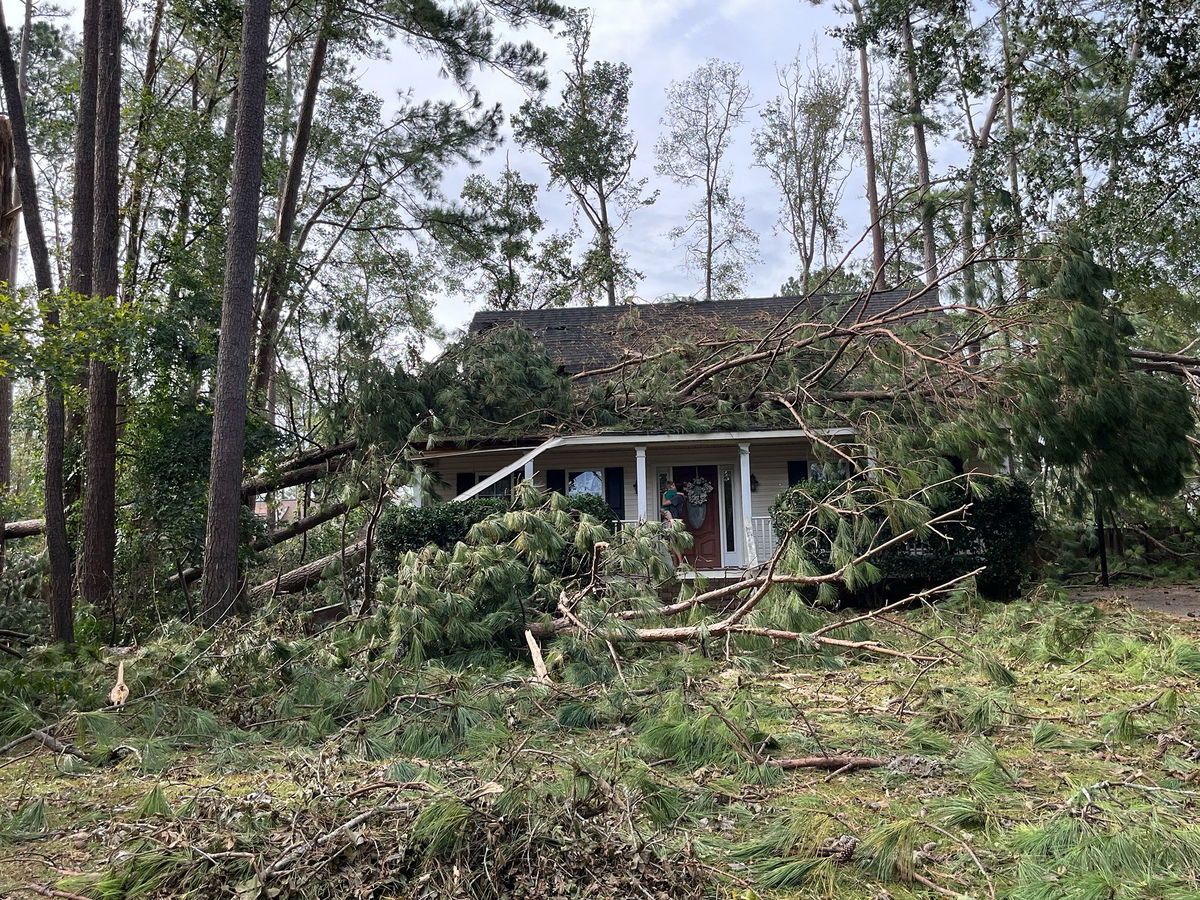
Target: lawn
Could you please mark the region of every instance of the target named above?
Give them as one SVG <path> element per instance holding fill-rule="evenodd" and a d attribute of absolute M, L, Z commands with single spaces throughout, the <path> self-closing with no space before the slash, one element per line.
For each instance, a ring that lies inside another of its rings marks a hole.
<path fill-rule="evenodd" d="M 308 637 L 279 625 L 236 625 L 185 643 L 164 638 L 125 657 L 132 698 L 122 711 L 103 708 L 114 660 L 67 660 L 48 651 L 28 663 L 5 703 L 6 734 L 49 722 L 84 758 L 52 753 L 33 739 L 8 750 L 0 763 L 0 894 L 17 897 L 773 897 L 898 898 L 948 896 L 1029 900 L 1200 897 L 1200 709 L 1193 689 L 1200 671 L 1200 624 L 1110 603 L 1097 606 L 1042 588 L 1022 602 L 1003 605 L 960 599 L 850 626 L 838 636 L 878 641 L 913 658 L 853 652 L 835 654 L 748 637 L 697 647 L 628 648 L 618 659 L 584 642 L 547 645 L 552 684 L 534 684 L 524 662 L 403 667 L 364 624 Z M 829 616 L 794 606 L 788 627 L 812 631 Z M 35 703 L 37 684 L 53 702 Z"/>

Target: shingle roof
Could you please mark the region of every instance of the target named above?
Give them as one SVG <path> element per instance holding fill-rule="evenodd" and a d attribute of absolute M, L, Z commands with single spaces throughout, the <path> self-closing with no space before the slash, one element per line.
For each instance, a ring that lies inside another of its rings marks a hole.
<path fill-rule="evenodd" d="M 533 310 L 484 310 L 476 313 L 469 326 L 470 333 L 479 333 L 498 326 L 520 325 L 542 340 L 550 356 L 571 374 L 611 365 L 621 360 L 627 339 L 635 332 L 625 329 L 635 316 L 640 332 L 650 337 L 649 344 L 659 343 L 654 335 L 664 336 L 680 329 L 695 329 L 697 325 L 723 329 L 765 330 L 786 316 L 792 323 L 819 316 L 823 320 L 849 307 L 852 321 L 892 314 L 925 315 L 939 305 L 934 291 L 916 297 L 910 290 L 887 290 L 866 296 L 834 294 L 707 301 L 689 301 Z M 655 346 L 627 348 L 638 353 L 654 352 Z"/>

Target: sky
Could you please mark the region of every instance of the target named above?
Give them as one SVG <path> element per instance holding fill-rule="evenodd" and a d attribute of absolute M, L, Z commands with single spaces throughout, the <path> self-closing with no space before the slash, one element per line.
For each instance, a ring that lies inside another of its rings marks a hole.
<path fill-rule="evenodd" d="M 736 136 L 728 157 L 734 192 L 746 201 L 748 222 L 759 236 L 761 259 L 751 270 L 745 292 L 747 296 L 773 295 L 797 267 L 785 236 L 775 230 L 779 209 L 778 193 L 764 169 L 754 167 L 750 132 L 760 122 L 759 108 L 778 92 L 776 70 L 800 54 L 809 54 L 815 43 L 823 59 L 830 62 L 842 48 L 827 30 L 845 23 L 830 5 L 815 6 L 805 0 L 597 0 L 586 4 L 595 14 L 590 58 L 628 63 L 633 73 L 629 120 L 639 146 L 633 176 L 650 178 L 649 188 L 661 190 L 657 204 L 637 212 L 617 243 L 630 253 L 632 266 L 645 275 L 635 292 L 642 300 L 695 292 L 701 287 L 696 276 L 681 270 L 682 253 L 666 235 L 698 197 L 654 174 L 654 143 L 664 127 L 660 123 L 670 82 L 683 79 L 711 57 L 742 64 L 752 93 L 746 124 Z M 438 77 L 432 65 L 397 43 L 390 60 L 372 61 L 361 68 L 363 85 L 385 97 L 394 96 L 398 87 L 411 87 L 421 96 L 453 96 L 453 86 Z M 470 170 L 494 176 L 508 163 L 528 180 L 545 185 L 547 178 L 542 160 L 509 139 L 474 170 L 462 168 L 447 174 L 445 189 L 452 197 Z M 506 113 L 514 113 L 526 95 L 505 76 L 484 72 L 475 79 L 485 102 L 500 102 Z M 552 81 L 547 98 L 557 99 L 569 59 L 565 42 L 531 29 L 524 35 L 552 52 L 547 68 Z M 540 211 L 553 229 L 565 229 L 571 221 L 571 199 L 559 189 L 544 189 L 540 197 Z M 442 297 L 436 305 L 436 318 L 447 330 L 465 326 L 476 308 L 460 298 Z M 861 187 L 852 182 L 847 186 L 846 203 L 853 207 L 861 202 Z M 848 208 L 845 217 L 852 222 L 859 218 Z"/>
<path fill-rule="evenodd" d="M 649 188 L 661 190 L 656 205 L 638 211 L 617 241 L 630 255 L 632 266 L 645 275 L 635 293 L 640 300 L 695 293 L 700 287 L 698 277 L 682 270 L 682 252 L 666 235 L 698 197 L 654 174 L 654 144 L 660 133 L 667 88 L 713 57 L 741 64 L 752 93 L 746 124 L 736 136 L 728 156 L 734 193 L 746 201 L 748 223 L 759 236 L 760 261 L 751 268 L 745 291 L 746 296 L 773 295 L 796 268 L 786 237 L 777 231 L 779 197 L 765 170 L 754 166 L 750 132 L 760 122 L 759 108 L 778 92 L 777 68 L 816 49 L 827 63 L 844 49 L 827 31 L 845 22 L 828 1 L 818 7 L 807 0 L 594 0 L 576 3 L 594 11 L 591 59 L 626 62 L 632 69 L 630 123 L 639 147 L 633 175 L 650 179 Z M 441 98 L 459 96 L 453 84 L 439 74 L 437 64 L 396 41 L 388 59 L 366 61 L 358 68 L 363 85 L 389 102 L 401 91 L 411 90 L 419 97 Z M 543 162 L 508 138 L 476 168 L 459 167 L 446 173 L 444 192 L 453 198 L 472 170 L 494 177 L 508 163 L 528 180 L 544 185 L 548 181 Z M 515 113 L 527 94 L 504 75 L 483 70 L 474 79 L 485 103 L 501 103 L 506 114 Z M 558 98 L 569 56 L 565 40 L 549 36 L 538 28 L 517 34 L 548 50 L 549 98 Z M 571 199 L 559 189 L 543 189 L 539 209 L 553 231 L 569 228 L 572 214 Z M 436 299 L 435 318 L 448 332 L 465 326 L 476 308 L 464 298 L 443 296 Z M 853 226 L 864 220 L 861 184 L 851 177 L 844 200 L 843 215 Z M 19 23 L 25 10 L 23 0 L 0 0 L 10 27 Z M 60 1 L 59 6 L 71 11 L 70 24 L 79 28 L 82 4 Z"/>

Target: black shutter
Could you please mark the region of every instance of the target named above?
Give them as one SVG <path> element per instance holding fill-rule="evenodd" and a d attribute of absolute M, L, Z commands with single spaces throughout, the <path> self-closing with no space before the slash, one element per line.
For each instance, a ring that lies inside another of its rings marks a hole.
<path fill-rule="evenodd" d="M 551 469 L 546 471 L 546 488 L 548 492 L 566 494 L 566 471 L 561 469 Z"/>
<path fill-rule="evenodd" d="M 808 479 L 809 475 L 809 464 L 807 460 L 789 461 L 787 465 L 789 487 Z"/>
<path fill-rule="evenodd" d="M 459 472 L 456 476 L 456 496 L 460 495 L 474 486 L 476 482 L 475 473 L 469 473 Z"/>
<path fill-rule="evenodd" d="M 604 488 L 607 501 L 615 516 L 619 520 L 623 520 L 625 516 L 624 487 L 624 467 L 605 467 L 604 472 Z"/>

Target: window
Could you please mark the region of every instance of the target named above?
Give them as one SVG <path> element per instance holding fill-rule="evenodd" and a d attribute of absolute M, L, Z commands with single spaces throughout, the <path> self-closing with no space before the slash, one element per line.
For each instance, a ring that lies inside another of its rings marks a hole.
<path fill-rule="evenodd" d="M 567 494 L 572 495 L 588 494 L 605 497 L 603 472 L 597 470 L 588 470 L 568 473 Z"/>
<path fill-rule="evenodd" d="M 496 497 L 511 498 L 515 485 L 515 475 L 510 475 L 500 479 L 495 483 L 481 491 L 477 496 L 486 497 Z M 479 474 L 477 477 L 477 483 L 489 477 L 489 474 Z"/>
<path fill-rule="evenodd" d="M 510 497 L 517 481 L 517 476 L 514 474 L 500 479 L 480 492 L 477 496 L 484 497 Z M 493 473 L 486 472 L 481 473 L 459 472 L 456 478 L 456 495 L 460 495 L 482 481 L 490 477 Z"/>

